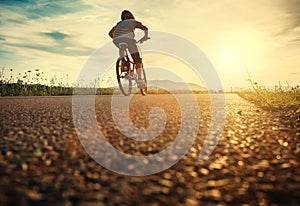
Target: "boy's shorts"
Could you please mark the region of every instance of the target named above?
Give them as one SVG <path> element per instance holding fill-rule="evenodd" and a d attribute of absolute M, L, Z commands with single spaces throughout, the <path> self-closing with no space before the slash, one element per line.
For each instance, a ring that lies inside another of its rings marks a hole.
<path fill-rule="evenodd" d="M 136 43 L 135 39 L 123 38 L 115 38 L 113 41 L 113 42 L 119 49 L 119 44 L 122 43 L 126 43 L 128 45 L 128 49 L 133 59 L 135 64 L 140 63 L 142 63 L 142 58 L 141 60 L 140 54 L 136 45 Z"/>

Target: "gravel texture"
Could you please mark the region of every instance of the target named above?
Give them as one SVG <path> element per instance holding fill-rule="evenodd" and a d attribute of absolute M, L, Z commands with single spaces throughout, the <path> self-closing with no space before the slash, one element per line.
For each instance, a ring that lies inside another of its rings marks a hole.
<path fill-rule="evenodd" d="M 93 160 L 86 152 L 78 139 L 76 131 L 74 127 L 72 113 L 72 97 L 6 97 L 0 98 L 0 152 L 0 205 L 169 205 L 300 205 L 300 109 L 285 111 L 265 111 L 235 95 L 226 95 L 226 107 L 227 115 L 224 129 L 217 146 L 211 155 L 205 161 L 198 161 L 198 156 L 208 131 L 211 117 L 209 95 L 196 95 L 199 106 L 200 117 L 199 132 L 194 144 L 183 158 L 169 169 L 153 175 L 138 177 L 122 175 L 106 169 Z M 180 107 L 171 95 L 137 95 L 132 98 L 130 105 L 130 118 L 137 128 L 147 128 L 149 124 L 148 113 L 152 107 L 161 107 L 165 111 L 167 119 L 164 131 L 155 139 L 148 141 L 137 141 L 127 138 L 118 131 L 111 115 L 111 96 L 96 96 L 96 117 L 99 126 L 109 142 L 120 151 L 135 155 L 150 155 L 161 151 L 171 144 L 180 128 L 181 118 Z M 192 115 L 199 115 L 196 110 Z M 134 165 L 127 165 L 134 170 Z"/>

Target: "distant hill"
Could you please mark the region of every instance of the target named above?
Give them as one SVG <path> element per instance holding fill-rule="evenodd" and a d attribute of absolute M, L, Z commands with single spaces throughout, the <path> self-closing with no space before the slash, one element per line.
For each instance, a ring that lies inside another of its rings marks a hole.
<path fill-rule="evenodd" d="M 154 89 L 158 88 L 169 90 L 192 90 L 201 91 L 205 91 L 208 90 L 204 87 L 194 83 L 190 83 L 176 82 L 169 80 L 148 80 L 148 88 L 152 88 Z"/>

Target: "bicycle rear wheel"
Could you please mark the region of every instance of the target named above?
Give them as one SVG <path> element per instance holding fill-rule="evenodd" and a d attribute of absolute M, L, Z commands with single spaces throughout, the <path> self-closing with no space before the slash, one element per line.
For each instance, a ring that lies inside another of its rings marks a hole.
<path fill-rule="evenodd" d="M 145 96 L 147 93 L 147 82 L 145 70 L 146 69 L 142 68 L 141 80 L 143 81 L 143 88 L 140 88 L 140 91 L 143 96 Z"/>
<path fill-rule="evenodd" d="M 131 68 L 126 68 L 124 62 L 124 60 L 120 59 L 118 59 L 116 63 L 116 72 L 118 84 L 120 89 L 123 94 L 123 95 L 128 96 L 131 94 L 132 86 L 132 81 L 130 73 Z"/>

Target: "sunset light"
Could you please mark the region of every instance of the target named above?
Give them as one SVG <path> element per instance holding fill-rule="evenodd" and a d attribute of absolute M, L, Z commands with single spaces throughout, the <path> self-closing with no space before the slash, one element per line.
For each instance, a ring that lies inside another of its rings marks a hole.
<path fill-rule="evenodd" d="M 126 0 L 0 0 L 0 205 L 66 205 L 71 206 L 108 205 L 172 205 L 176 206 L 221 205 L 262 205 L 300 205 L 300 17 L 300 0 L 199 0 L 193 1 L 171 0 Z"/>
<path fill-rule="evenodd" d="M 237 52 L 231 49 L 225 49 L 221 51 L 220 58 L 220 64 L 226 69 L 232 70 L 237 69 L 239 69 L 241 60 L 240 57 Z"/>
<path fill-rule="evenodd" d="M 7 68 L 13 68 L 15 75 L 22 73 L 29 69 L 40 68 L 44 73 L 44 77 L 50 79 L 53 75 L 64 77 L 68 74 L 69 83 L 75 83 L 77 77 L 85 62 L 94 51 L 110 41 L 108 32 L 120 19 L 120 11 L 127 7 L 134 13 L 136 18 L 149 27 L 149 37 L 152 31 L 160 31 L 169 32 L 187 39 L 206 53 L 216 67 L 222 80 L 224 87 L 229 88 L 233 86 L 248 86 L 247 75 L 244 69 L 246 66 L 255 79 L 267 85 L 272 85 L 280 81 L 287 81 L 294 86 L 300 78 L 299 73 L 299 30 L 299 15 L 292 3 L 285 1 L 273 1 L 221 2 L 210 3 L 205 1 L 193 2 L 182 2 L 178 5 L 175 0 L 168 3 L 154 2 L 150 3 L 144 2 L 133 3 L 114 1 L 107 3 L 97 1 L 75 0 L 76 4 L 68 0 L 55 2 L 55 6 L 50 7 L 48 2 L 31 1 L 27 4 L 22 1 L 1 1 L 1 31 L 0 39 L 1 49 L 0 53 L 1 65 Z M 154 79 L 160 76 L 152 74 Z M 151 44 L 150 40 L 147 44 Z"/>

